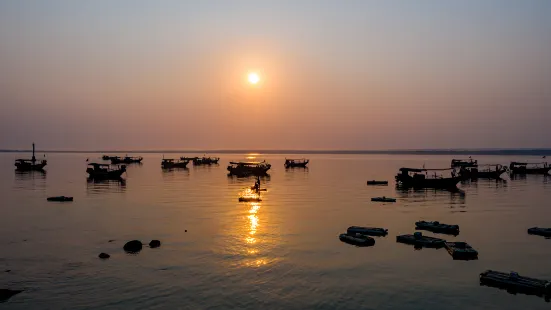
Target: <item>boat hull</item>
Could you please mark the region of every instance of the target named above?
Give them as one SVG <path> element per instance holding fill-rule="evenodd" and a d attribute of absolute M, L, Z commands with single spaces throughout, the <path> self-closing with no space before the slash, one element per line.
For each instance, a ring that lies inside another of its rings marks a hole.
<path fill-rule="evenodd" d="M 17 163 L 15 164 L 17 172 L 18 171 L 42 171 L 46 165 L 46 163 L 34 164 L 21 164 Z"/>
<path fill-rule="evenodd" d="M 462 177 L 440 178 L 435 179 L 425 178 L 416 178 L 409 176 L 404 176 L 400 174 L 396 176 L 396 180 L 400 186 L 404 187 L 413 188 L 430 188 L 451 189 L 456 188 L 458 183 L 461 181 Z"/>
<path fill-rule="evenodd" d="M 511 170 L 511 174 L 549 174 L 549 172 L 551 169 L 551 167 L 546 167 L 548 168 L 512 168 Z"/>
<path fill-rule="evenodd" d="M 270 168 L 263 168 L 257 167 L 245 169 L 228 167 L 229 175 L 236 176 L 244 177 L 249 176 L 265 176 Z"/>
<path fill-rule="evenodd" d="M 124 170 L 117 170 L 109 171 L 105 172 L 95 171 L 91 168 L 87 168 L 87 173 L 89 174 L 89 178 L 94 179 L 107 179 L 116 180 L 121 179 L 122 174 L 126 171 Z"/>

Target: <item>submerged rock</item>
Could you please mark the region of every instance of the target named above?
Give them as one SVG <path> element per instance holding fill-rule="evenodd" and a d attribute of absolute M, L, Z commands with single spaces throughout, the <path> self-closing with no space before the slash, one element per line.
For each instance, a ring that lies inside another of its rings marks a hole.
<path fill-rule="evenodd" d="M 106 253 L 101 253 L 97 256 L 102 259 L 106 259 L 110 258 L 110 255 Z"/>
<path fill-rule="evenodd" d="M 16 290 L 4 289 L 0 289 L 0 302 L 2 302 L 6 301 L 13 296 L 22 292 L 24 290 Z"/>
<path fill-rule="evenodd" d="M 142 242 L 138 240 L 133 240 L 126 243 L 123 248 L 126 252 L 135 253 L 141 251 L 142 247 Z"/>
<path fill-rule="evenodd" d="M 152 248 L 156 248 L 161 246 L 161 242 L 158 240 L 152 240 L 149 244 L 150 247 Z"/>

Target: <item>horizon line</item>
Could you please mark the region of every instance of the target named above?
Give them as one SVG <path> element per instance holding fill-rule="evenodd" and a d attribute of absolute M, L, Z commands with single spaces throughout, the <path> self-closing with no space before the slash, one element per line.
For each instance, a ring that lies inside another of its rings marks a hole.
<path fill-rule="evenodd" d="M 143 153 L 183 153 L 188 154 L 192 153 L 215 154 L 239 154 L 248 153 L 271 154 L 386 154 L 390 155 L 395 154 L 453 155 L 523 155 L 544 156 L 551 155 L 551 148 L 454 148 L 450 149 L 388 149 L 366 150 L 343 149 L 313 150 L 302 150 L 296 149 L 292 150 L 286 149 L 228 149 L 196 150 L 35 150 L 35 152 L 46 153 L 108 153 L 117 154 L 124 153 L 128 154 Z M 13 149 L 0 149 L 0 153 L 13 153 L 32 152 L 32 149 L 21 150 Z"/>

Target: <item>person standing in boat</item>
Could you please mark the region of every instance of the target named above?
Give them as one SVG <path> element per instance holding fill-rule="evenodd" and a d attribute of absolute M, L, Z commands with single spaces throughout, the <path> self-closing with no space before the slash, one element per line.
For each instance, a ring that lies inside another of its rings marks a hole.
<path fill-rule="evenodd" d="M 256 179 L 254 187 L 256 192 L 259 192 L 260 190 L 260 178 L 261 177 L 257 176 L 257 179 Z"/>

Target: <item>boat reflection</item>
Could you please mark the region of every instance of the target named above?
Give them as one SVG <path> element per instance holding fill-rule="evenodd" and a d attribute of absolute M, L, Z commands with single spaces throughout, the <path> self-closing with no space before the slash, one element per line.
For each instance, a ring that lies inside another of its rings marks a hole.
<path fill-rule="evenodd" d="M 118 193 L 125 192 L 126 188 L 126 180 L 122 178 L 112 180 L 108 179 L 101 179 L 87 178 L 87 191 L 92 194 L 104 193 L 105 192 L 111 192 Z"/>
<path fill-rule="evenodd" d="M 14 184 L 16 188 L 35 189 L 46 189 L 46 178 L 47 174 L 45 170 L 37 170 L 35 171 L 16 171 L 15 174 L 15 184 Z"/>
<path fill-rule="evenodd" d="M 465 192 L 459 188 L 450 190 L 444 189 L 412 189 L 396 185 L 396 193 L 399 198 L 409 198 L 425 200 L 432 200 L 444 197 L 449 197 L 451 202 L 465 203 Z"/>
<path fill-rule="evenodd" d="M 258 215 L 261 205 L 259 202 L 252 202 L 247 204 L 249 208 L 247 218 L 248 222 L 247 229 L 248 230 L 244 240 L 245 244 L 246 251 L 248 259 L 247 258 L 244 265 L 250 267 L 259 267 L 267 264 L 267 260 L 261 256 L 260 249 L 260 241 L 257 233 L 259 229 L 259 215 Z"/>

